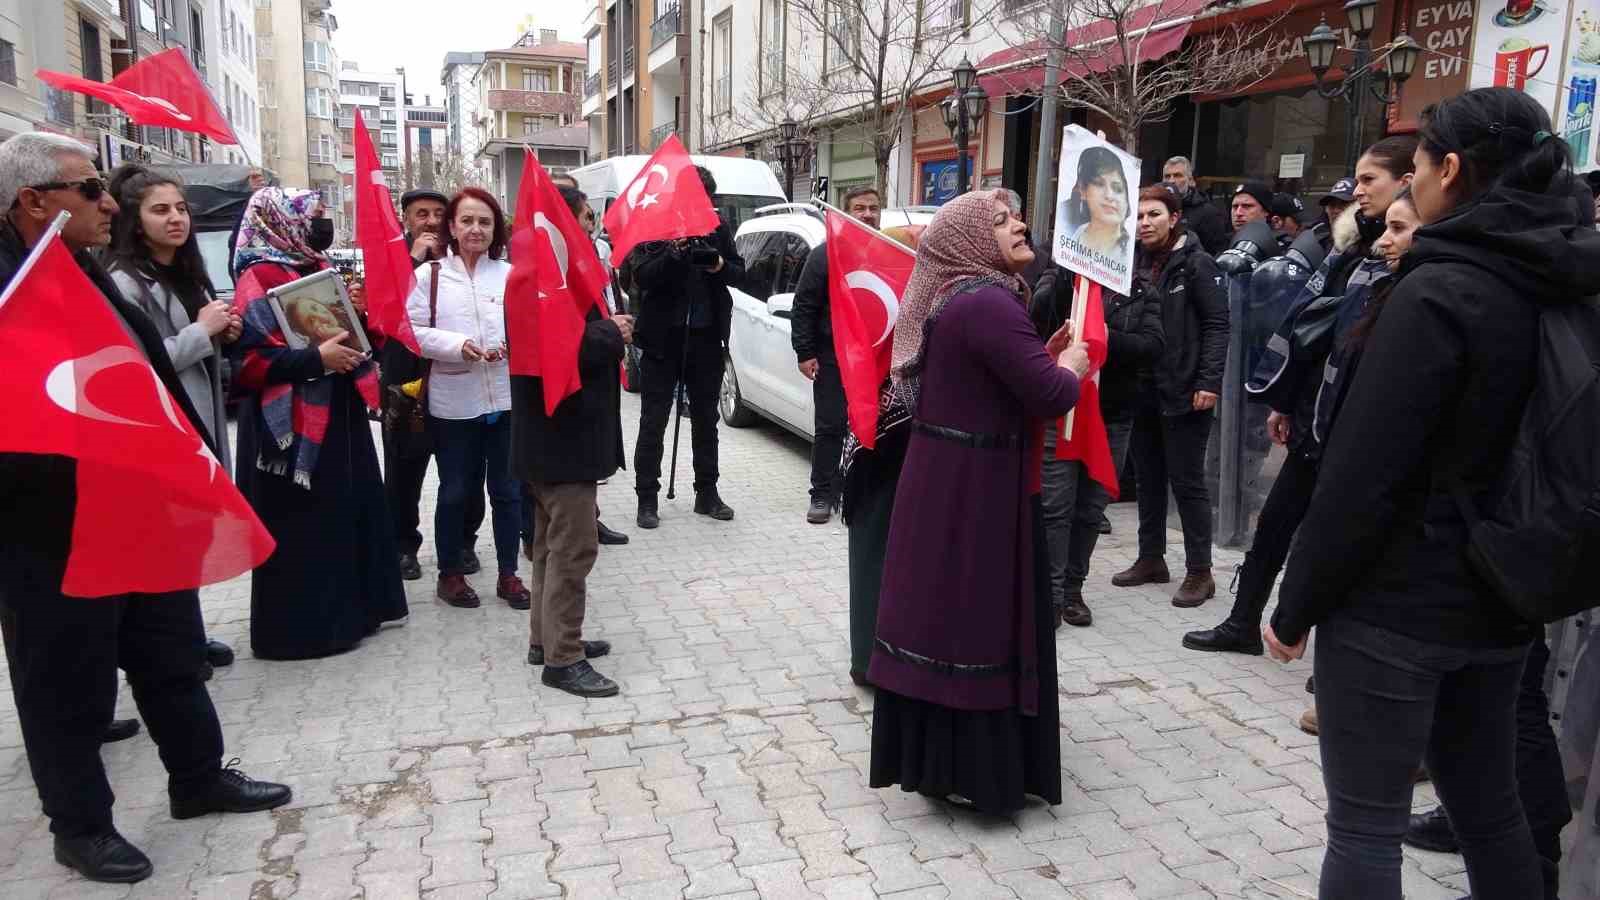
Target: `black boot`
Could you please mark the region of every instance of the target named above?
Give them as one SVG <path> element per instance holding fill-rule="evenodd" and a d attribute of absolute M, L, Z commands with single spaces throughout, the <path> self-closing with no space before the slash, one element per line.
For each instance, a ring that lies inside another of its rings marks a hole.
<path fill-rule="evenodd" d="M 1253 554 L 1247 552 L 1244 563 L 1238 568 L 1236 575 L 1236 598 L 1228 617 L 1214 629 L 1188 632 L 1182 639 L 1183 646 L 1193 650 L 1213 652 L 1233 652 L 1259 656 L 1264 653 L 1261 631 L 1262 616 L 1274 583 Z"/>
<path fill-rule="evenodd" d="M 113 720 L 108 726 L 102 737 L 102 743 L 110 743 L 117 742 L 131 738 L 138 734 L 141 729 L 140 719 L 135 718 Z"/>
<path fill-rule="evenodd" d="M 659 527 L 658 499 L 653 495 L 648 497 L 641 495 L 638 502 L 638 509 L 636 522 L 639 527 L 649 530 Z"/>
<path fill-rule="evenodd" d="M 55 836 L 54 841 L 54 854 L 57 862 L 77 871 L 90 881 L 110 883 L 131 883 L 143 880 L 151 874 L 153 867 L 148 857 L 113 829 L 102 833 L 73 837 Z"/>
<path fill-rule="evenodd" d="M 694 508 L 695 513 L 708 516 L 718 521 L 728 521 L 734 519 L 734 511 L 722 501 L 714 486 L 703 490 L 697 490 Z"/>

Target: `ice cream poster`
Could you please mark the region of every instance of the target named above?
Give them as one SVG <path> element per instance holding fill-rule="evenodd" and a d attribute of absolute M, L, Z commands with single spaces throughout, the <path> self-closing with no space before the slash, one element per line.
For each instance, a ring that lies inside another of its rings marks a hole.
<path fill-rule="evenodd" d="M 1131 291 L 1135 241 L 1136 199 L 1141 169 L 1140 161 L 1080 126 L 1070 125 L 1064 131 L 1060 162 L 1055 236 L 1052 255 L 1056 263 L 1124 296 Z"/>
<path fill-rule="evenodd" d="M 1572 0 L 1481 0 L 1476 21 L 1471 87 L 1506 86 L 1527 93 L 1552 113 L 1553 120 L 1560 122 L 1563 112 L 1557 108 L 1558 94 L 1562 103 L 1566 102 L 1566 91 L 1559 90 L 1566 47 L 1565 33 Z"/>

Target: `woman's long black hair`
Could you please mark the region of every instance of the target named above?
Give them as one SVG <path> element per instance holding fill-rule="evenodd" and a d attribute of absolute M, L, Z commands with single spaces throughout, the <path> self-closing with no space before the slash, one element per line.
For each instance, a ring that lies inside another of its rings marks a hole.
<path fill-rule="evenodd" d="M 108 269 L 122 268 L 164 281 L 168 280 L 165 274 L 156 269 L 151 252 L 142 231 L 140 208 L 149 190 L 157 186 L 171 185 L 183 191 L 183 181 L 174 174 L 133 163 L 125 163 L 113 172 L 108 189 L 119 205 L 119 211 L 113 221 L 111 241 L 105 259 Z M 180 300 L 193 321 L 200 309 L 216 293 L 207 273 L 191 217 L 191 227 L 187 239 L 176 251 L 171 267 L 183 283 L 166 285 Z"/>
<path fill-rule="evenodd" d="M 1555 134 L 1548 111 L 1526 94 L 1503 86 L 1472 90 L 1425 107 L 1421 115 L 1421 148 L 1436 164 L 1454 152 L 1462 162 L 1461 194 L 1464 200 L 1474 200 L 1496 187 L 1540 193 L 1566 188 L 1557 179 L 1570 169 L 1571 159 L 1568 143 Z"/>

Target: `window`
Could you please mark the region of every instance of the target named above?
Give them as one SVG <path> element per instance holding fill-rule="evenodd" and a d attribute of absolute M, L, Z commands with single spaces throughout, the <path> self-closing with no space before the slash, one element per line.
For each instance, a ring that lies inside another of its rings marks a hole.
<path fill-rule="evenodd" d="M 712 40 L 713 84 L 712 109 L 713 114 L 727 114 L 731 112 L 732 76 L 732 9 L 726 11 L 714 20 Z"/>
<path fill-rule="evenodd" d="M 525 137 L 529 137 L 535 134 L 538 128 L 537 120 L 531 117 L 524 117 L 522 121 L 523 126 L 522 135 Z"/>
<path fill-rule="evenodd" d="M 395 98 L 395 88 L 391 85 L 381 85 L 379 88 L 379 96 L 381 100 L 388 100 L 393 101 Z"/>
<path fill-rule="evenodd" d="M 923 34 L 934 34 L 956 27 L 964 26 L 966 17 L 966 0 L 922 0 L 921 25 Z"/>
<path fill-rule="evenodd" d="M 742 236 L 736 242 L 736 246 L 747 265 L 741 288 L 749 296 L 764 303 L 771 295 L 781 261 L 782 240 L 780 235 L 772 232 L 756 232 Z"/>
<path fill-rule="evenodd" d="M 225 53 L 234 50 L 233 32 L 234 28 L 233 21 L 234 15 L 230 10 L 225 19 L 222 15 L 222 4 L 219 0 L 219 24 L 225 27 L 220 27 L 222 42 L 222 48 Z"/>
<path fill-rule="evenodd" d="M 380 123 L 385 124 L 392 125 L 396 123 L 396 111 L 391 108 L 381 108 L 379 114 L 379 119 Z"/>
<path fill-rule="evenodd" d="M 522 69 L 523 91 L 537 91 L 548 92 L 552 90 L 550 72 L 543 69 Z"/>
<path fill-rule="evenodd" d="M 398 168 L 398 158 L 397 154 L 391 153 L 383 153 L 381 159 L 381 167 L 388 169 L 393 169 Z"/>
<path fill-rule="evenodd" d="M 314 41 L 304 41 L 305 68 L 309 70 L 327 72 L 331 71 L 330 51 L 329 46 L 326 42 Z"/>
<path fill-rule="evenodd" d="M 771 243 L 777 246 L 782 260 L 782 265 L 772 291 L 777 294 L 792 294 L 796 291 L 801 270 L 809 253 L 809 246 L 803 238 L 791 233 L 783 233 Z"/>
<path fill-rule="evenodd" d="M 255 40 L 253 35 L 246 35 L 247 63 L 253 72 L 256 64 L 256 55 Z"/>
<path fill-rule="evenodd" d="M 306 116 L 327 119 L 332 119 L 335 105 L 333 94 L 330 90 L 319 88 L 309 88 L 305 90 L 306 104 Z"/>
<path fill-rule="evenodd" d="M 825 60 L 826 72 L 853 67 L 860 50 L 860 37 L 859 7 L 852 8 L 852 0 L 827 0 L 826 14 L 828 38 L 825 44 Z"/>
<path fill-rule="evenodd" d="M 17 80 L 15 60 L 15 47 L 10 41 L 0 40 L 0 81 L 15 86 L 17 85 Z"/>
<path fill-rule="evenodd" d="M 153 33 L 159 33 L 159 22 L 154 0 L 139 0 L 139 25 L 141 29 Z"/>
<path fill-rule="evenodd" d="M 203 76 L 206 71 L 205 61 L 204 28 L 200 10 L 190 7 L 190 54 L 195 67 Z"/>
<path fill-rule="evenodd" d="M 381 133 L 380 143 L 385 147 L 392 148 L 397 147 L 397 132 L 386 130 Z"/>
<path fill-rule="evenodd" d="M 760 89 L 763 96 L 783 90 L 785 81 L 786 25 L 786 0 L 761 0 L 761 14 L 759 43 L 761 60 L 760 73 Z"/>

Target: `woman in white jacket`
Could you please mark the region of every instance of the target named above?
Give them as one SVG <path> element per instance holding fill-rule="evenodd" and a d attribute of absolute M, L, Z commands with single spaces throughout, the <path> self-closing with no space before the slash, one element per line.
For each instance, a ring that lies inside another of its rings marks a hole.
<path fill-rule="evenodd" d="M 446 209 L 450 253 L 442 260 L 423 264 L 416 269 L 416 287 L 408 299 L 408 311 L 423 357 L 432 361 L 428 384 L 428 412 L 440 482 L 435 518 L 435 537 L 439 571 L 437 594 L 445 603 L 462 608 L 477 608 L 481 602 L 461 570 L 464 505 L 470 492 L 488 490 L 499 575 L 496 594 L 514 609 L 529 609 L 530 595 L 517 575 L 521 493 L 510 467 L 511 397 L 504 320 L 504 296 L 511 265 L 503 259 L 507 231 L 503 214 L 491 194 L 471 186 L 457 193 Z"/>

